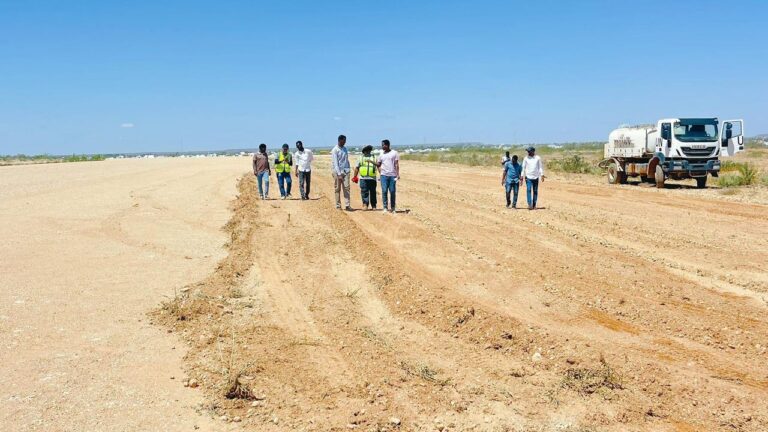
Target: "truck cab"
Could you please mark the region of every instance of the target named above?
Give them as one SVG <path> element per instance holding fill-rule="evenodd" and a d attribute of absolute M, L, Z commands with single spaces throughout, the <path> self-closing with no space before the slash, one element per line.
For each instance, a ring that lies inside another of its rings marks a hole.
<path fill-rule="evenodd" d="M 722 126 L 717 118 L 679 118 L 660 120 L 657 125 L 658 134 L 655 138 L 655 149 L 650 167 L 657 183 L 662 185 L 666 178 L 678 179 L 695 178 L 698 186 L 703 187 L 706 183 L 707 174 L 718 176 L 720 168 L 719 156 L 731 156 L 744 149 L 743 144 L 743 120 L 730 120 L 723 122 Z"/>

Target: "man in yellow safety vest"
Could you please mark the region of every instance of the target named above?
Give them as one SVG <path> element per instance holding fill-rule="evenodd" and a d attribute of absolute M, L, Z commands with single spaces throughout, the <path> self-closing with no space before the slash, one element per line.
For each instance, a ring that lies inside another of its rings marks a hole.
<path fill-rule="evenodd" d="M 292 181 L 291 177 L 292 163 L 292 156 L 289 152 L 289 148 L 288 144 L 283 144 L 281 153 L 280 151 L 277 156 L 274 163 L 276 175 L 281 196 L 283 200 L 291 197 L 291 191 Z M 283 185 L 287 182 L 287 186 Z"/>
<path fill-rule="evenodd" d="M 359 159 L 354 171 L 353 181 L 357 183 L 359 179 L 362 202 L 365 209 L 376 209 L 377 205 L 377 173 L 376 158 L 371 154 L 372 150 L 372 145 L 367 145 L 362 150 L 362 154 Z"/>

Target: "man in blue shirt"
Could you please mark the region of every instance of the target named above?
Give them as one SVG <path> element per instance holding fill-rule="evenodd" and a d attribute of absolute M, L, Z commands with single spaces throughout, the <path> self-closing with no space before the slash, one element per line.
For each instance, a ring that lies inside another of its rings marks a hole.
<path fill-rule="evenodd" d="M 505 187 L 507 208 L 516 208 L 516 204 L 518 197 L 520 178 L 522 174 L 522 168 L 518 161 L 518 155 L 513 155 L 511 160 L 505 162 L 501 183 Z M 510 201 L 510 192 L 514 191 L 513 199 Z"/>

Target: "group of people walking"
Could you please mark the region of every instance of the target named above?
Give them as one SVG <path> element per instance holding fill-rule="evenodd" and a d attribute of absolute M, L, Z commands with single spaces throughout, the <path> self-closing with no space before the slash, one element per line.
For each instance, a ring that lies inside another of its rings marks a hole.
<path fill-rule="evenodd" d="M 397 151 L 391 149 L 390 141 L 386 139 L 381 141 L 381 151 L 378 157 L 372 155 L 373 147 L 369 145 L 364 147 L 352 171 L 345 135 L 339 135 L 336 146 L 331 150 L 331 166 L 334 185 L 336 209 L 342 209 L 341 197 L 343 193 L 345 203 L 344 210 L 352 211 L 350 200 L 350 182 L 359 183 L 364 209 L 377 210 L 377 175 L 381 184 L 382 210 L 394 213 L 396 208 L 396 183 L 400 178 L 399 155 Z M 314 156 L 311 149 L 304 149 L 302 141 L 296 141 L 296 151 L 292 156 L 286 143 L 274 159 L 274 167 L 282 200 L 291 198 L 292 176 L 292 166 L 299 181 L 301 200 L 309 199 L 311 184 L 311 166 Z M 269 199 L 269 181 L 272 171 L 266 145 L 261 143 L 253 158 L 253 172 L 257 179 L 258 188 L 261 199 Z"/>
<path fill-rule="evenodd" d="M 537 205 L 539 183 L 545 179 L 543 164 L 541 158 L 535 154 L 535 148 L 530 146 L 526 149 L 527 155 L 523 160 L 521 165 L 518 161 L 518 156 L 514 155 L 510 158 L 508 150 L 502 160 L 503 170 L 501 182 L 505 189 L 507 208 L 517 208 L 517 203 L 520 185 L 521 182 L 525 181 L 526 187 L 526 197 L 529 210 L 534 210 Z M 509 198 L 512 193 L 512 199 Z"/>
<path fill-rule="evenodd" d="M 314 156 L 312 150 L 304 149 L 302 141 L 296 141 L 297 152 L 290 154 L 288 144 L 283 144 L 282 148 L 275 158 L 274 167 L 280 192 L 281 199 L 287 199 L 292 197 L 291 191 L 292 187 L 292 167 L 296 167 L 294 173 L 299 180 L 300 196 L 303 201 L 309 199 L 311 183 L 311 166 Z M 253 158 L 253 172 L 257 180 L 259 194 L 261 199 L 268 199 L 269 191 L 269 181 L 272 171 L 266 144 L 261 143 Z"/>
<path fill-rule="evenodd" d="M 344 199 L 344 209 L 351 212 L 350 194 L 351 182 L 359 184 L 362 202 L 365 209 L 377 210 L 378 206 L 377 184 L 381 183 L 382 211 L 394 213 L 396 208 L 396 184 L 400 177 L 399 153 L 391 148 L 390 140 L 385 139 L 381 141 L 381 151 L 378 156 L 373 156 L 373 147 L 369 145 L 365 146 L 353 169 L 346 146 L 346 136 L 339 135 L 336 146 L 330 151 L 332 176 L 334 182 L 335 204 L 337 209 L 342 209 L 342 194 Z M 527 155 L 520 164 L 517 154 L 510 157 L 508 150 L 502 160 L 503 170 L 501 182 L 505 189 L 507 208 L 517 208 L 520 185 L 524 180 L 526 187 L 526 196 L 529 211 L 537 208 L 539 183 L 545 179 L 542 160 L 535 152 L 535 148 L 530 146 L 526 149 Z M 313 152 L 309 149 L 305 149 L 301 141 L 296 141 L 296 152 L 290 154 L 288 144 L 283 144 L 281 150 L 275 157 L 273 164 L 279 188 L 281 199 L 291 198 L 292 180 L 292 172 L 299 180 L 300 198 L 308 201 L 311 187 Z M 269 199 L 269 181 L 272 171 L 266 144 L 259 144 L 259 150 L 253 155 L 253 172 L 257 179 L 258 189 L 261 199 Z"/>

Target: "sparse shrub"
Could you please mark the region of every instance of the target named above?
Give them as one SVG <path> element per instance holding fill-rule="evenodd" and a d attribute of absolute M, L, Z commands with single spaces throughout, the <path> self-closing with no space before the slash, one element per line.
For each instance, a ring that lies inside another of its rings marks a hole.
<path fill-rule="evenodd" d="M 559 159 L 555 159 L 549 163 L 551 169 L 568 173 L 591 174 L 597 172 L 597 167 L 588 161 L 580 154 L 572 154 Z"/>
<path fill-rule="evenodd" d="M 759 170 L 754 165 L 747 163 L 740 163 L 729 161 L 725 161 L 728 162 L 724 175 L 720 175 L 718 179 L 718 186 L 726 188 L 731 187 L 746 186 L 754 184 L 758 180 Z M 721 173 L 723 172 L 723 168 L 721 166 Z"/>
<path fill-rule="evenodd" d="M 741 177 L 737 174 L 731 174 L 727 173 L 725 174 L 721 174 L 718 178 L 718 184 L 720 187 L 727 188 L 742 186 L 742 182 Z"/>
<path fill-rule="evenodd" d="M 721 165 L 720 172 L 735 172 L 739 170 L 739 166 L 743 164 L 730 160 L 726 160 L 721 162 Z"/>
<path fill-rule="evenodd" d="M 63 162 L 73 162 L 96 161 L 101 161 L 105 159 L 105 157 L 99 154 L 90 156 L 86 155 L 80 155 L 72 154 L 71 156 L 67 156 L 62 159 Z"/>
<path fill-rule="evenodd" d="M 405 153 L 401 155 L 401 159 L 430 162 L 451 163 L 473 166 L 501 167 L 501 159 L 505 151 L 509 151 L 511 155 L 517 154 L 521 160 L 526 156 L 525 146 L 517 146 L 511 147 L 472 145 L 451 147 L 446 150 L 438 150 L 423 152 Z M 594 143 L 569 143 L 554 147 L 543 145 L 537 145 L 537 153 L 544 158 L 546 167 L 551 167 L 556 171 L 560 171 L 596 174 L 600 172 L 592 161 L 602 156 L 602 144 Z M 567 154 L 563 159 L 569 171 L 559 168 L 561 161 L 555 157 L 560 154 Z M 549 163 L 551 155 L 553 160 Z"/>
<path fill-rule="evenodd" d="M 745 185 L 749 185 L 754 184 L 759 172 L 757 168 L 753 165 L 748 163 L 744 163 L 739 168 L 739 172 L 742 178 Z"/>

